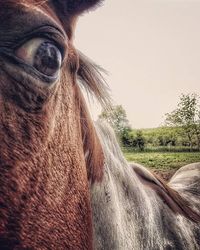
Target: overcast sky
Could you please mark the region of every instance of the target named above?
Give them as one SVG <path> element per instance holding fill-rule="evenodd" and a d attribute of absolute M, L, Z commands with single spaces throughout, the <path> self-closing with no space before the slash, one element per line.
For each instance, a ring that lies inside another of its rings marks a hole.
<path fill-rule="evenodd" d="M 107 79 L 111 92 L 113 98 L 116 104 L 121 104 L 127 112 L 128 119 L 134 128 L 145 128 L 156 127 L 162 124 L 164 120 L 164 114 L 171 111 L 175 108 L 181 93 L 200 93 L 200 0 L 123 0 L 105 0 L 104 6 L 95 11 L 85 15 L 79 19 L 76 32 L 75 41 L 76 47 L 93 60 L 109 71 L 109 75 Z M 94 119 L 99 109 L 93 107 Z"/>

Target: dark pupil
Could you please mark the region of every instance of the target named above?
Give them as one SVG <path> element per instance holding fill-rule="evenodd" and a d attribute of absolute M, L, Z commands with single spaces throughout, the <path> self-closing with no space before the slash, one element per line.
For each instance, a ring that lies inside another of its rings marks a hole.
<path fill-rule="evenodd" d="M 55 76 L 59 69 L 60 69 L 62 60 L 61 54 L 57 47 L 54 45 L 48 42 L 45 42 L 41 44 L 37 51 L 35 55 L 34 61 L 34 65 L 33 66 L 40 72 L 48 76 Z"/>

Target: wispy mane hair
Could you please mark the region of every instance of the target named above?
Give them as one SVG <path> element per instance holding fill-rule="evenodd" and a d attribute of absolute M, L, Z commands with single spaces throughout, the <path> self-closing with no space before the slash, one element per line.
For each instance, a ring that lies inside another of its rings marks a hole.
<path fill-rule="evenodd" d="M 100 103 L 104 108 L 109 109 L 111 103 L 110 98 L 108 91 L 108 87 L 103 77 L 102 73 L 105 72 L 102 68 L 94 63 L 80 52 L 78 52 L 79 56 L 79 67 L 77 73 L 79 83 L 76 87 L 76 92 L 77 96 L 78 104 L 80 108 L 80 121 L 82 137 L 84 151 L 86 164 L 87 169 L 88 179 L 91 183 L 98 182 L 102 181 L 103 176 L 104 164 L 104 156 L 101 144 L 96 132 L 94 125 L 90 117 L 88 109 L 83 95 L 80 88 L 83 88 L 89 97 L 95 97 Z"/>
<path fill-rule="evenodd" d="M 90 96 L 94 96 L 104 108 L 108 109 L 111 105 L 111 99 L 109 93 L 109 89 L 107 84 L 103 76 L 103 74 L 107 74 L 107 72 L 100 66 L 93 62 L 87 57 L 82 53 L 78 50 L 79 58 L 79 68 L 77 73 L 78 75 L 78 79 L 81 84 L 81 85 L 89 95 Z"/>

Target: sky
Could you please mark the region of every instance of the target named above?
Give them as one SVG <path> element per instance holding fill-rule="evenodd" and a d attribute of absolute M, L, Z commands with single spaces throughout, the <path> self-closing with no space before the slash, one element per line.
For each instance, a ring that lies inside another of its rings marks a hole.
<path fill-rule="evenodd" d="M 165 114 L 175 109 L 179 100 L 181 93 L 186 94 L 195 92 L 200 94 L 200 0 L 126 0 L 122 1 L 116 0 L 105 0 L 103 6 L 95 11 L 86 14 L 79 19 L 77 26 L 75 37 L 75 44 L 77 48 L 98 64 L 105 68 L 109 73 L 106 79 L 109 86 L 114 104 L 122 105 L 126 111 L 128 119 L 133 128 L 147 128 L 156 127 L 162 125 L 164 121 Z M 90 107 L 94 120 L 102 110 L 95 104 Z"/>

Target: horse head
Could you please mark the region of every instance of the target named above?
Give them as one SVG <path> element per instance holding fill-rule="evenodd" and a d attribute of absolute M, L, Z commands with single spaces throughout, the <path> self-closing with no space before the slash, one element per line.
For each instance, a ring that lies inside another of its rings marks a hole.
<path fill-rule="evenodd" d="M 110 127 L 102 123 L 93 125 L 82 94 L 81 87 L 96 96 L 103 105 L 107 105 L 109 98 L 104 81 L 98 67 L 73 46 L 73 36 L 78 17 L 83 13 L 100 5 L 101 0 L 0 0 L 0 164 L 0 249 L 6 250 L 39 249 L 111 249 L 199 249 L 199 198 L 200 164 L 192 164 L 179 171 L 168 185 L 138 164 L 130 165 L 124 158 L 115 136 Z"/>
<path fill-rule="evenodd" d="M 99 73 L 92 63 L 73 47 L 73 37 L 75 24 L 79 15 L 101 3 L 97 0 L 81 0 L 77 1 L 65 0 L 40 1 L 28 0 L 15 1 L 11 0 L 6 1 L 0 0 L 0 7 L 0 128 L 0 217 L 0 249 L 75 249 L 92 248 L 92 229 L 88 181 L 97 181 L 102 178 L 103 152 L 87 111 L 86 105 L 82 96 L 78 80 L 82 82 L 82 86 L 95 94 L 103 103 L 106 99 L 103 85 L 98 85 Z"/>

